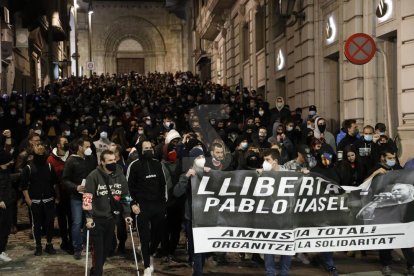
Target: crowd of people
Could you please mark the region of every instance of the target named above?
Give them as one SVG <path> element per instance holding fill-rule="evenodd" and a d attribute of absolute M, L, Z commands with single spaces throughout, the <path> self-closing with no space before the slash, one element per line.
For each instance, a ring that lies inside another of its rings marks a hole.
<path fill-rule="evenodd" d="M 114 252 L 124 253 L 128 227 L 136 215 L 144 266 L 144 276 L 153 273 L 153 256 L 161 256 L 168 262 L 174 261 L 174 255 L 184 227 L 188 241 L 189 262 L 193 267 L 193 275 L 201 275 L 206 254 L 195 254 L 192 236 L 190 178 L 200 172 L 212 170 L 249 170 L 315 172 L 333 180 L 340 185 L 358 186 L 368 178 L 394 170 L 402 169 L 397 158 L 397 145 L 386 134 L 386 126 L 379 122 L 375 126 L 365 125 L 360 132 L 356 120 L 346 119 L 337 133 L 328 132 L 326 118 L 320 117 L 316 106 L 291 110 L 282 97 L 277 97 L 275 103 L 270 103 L 254 90 L 204 82 L 190 72 L 137 74 L 133 73 L 122 75 L 95 75 L 90 78 L 70 78 L 58 81 L 23 97 L 20 93 L 3 94 L 0 107 L 0 254 L 0 261 L 11 261 L 6 252 L 8 234 L 17 232 L 17 202 L 22 199 L 27 204 L 36 246 L 34 255 L 57 254 L 52 244 L 54 221 L 57 216 L 61 241 L 60 248 L 80 260 L 85 242 L 85 227 L 91 231 L 94 265 L 91 269 L 91 275 L 102 275 L 105 258 Z M 381 250 L 379 255 L 384 275 L 391 275 L 391 250 Z M 332 252 L 321 253 L 322 264 L 331 275 L 337 275 Z M 275 275 L 275 259 L 273 255 L 264 255 L 266 275 Z M 280 275 L 288 275 L 291 257 L 282 255 Z M 414 258 L 412 253 L 406 253 L 407 271 L 414 275 Z M 214 258 L 225 262 L 225 254 L 215 253 Z M 42 246 L 42 233 L 46 233 L 46 246 Z M 306 255 L 300 254 L 300 258 L 307 263 Z M 252 257 L 261 260 L 259 254 Z"/>

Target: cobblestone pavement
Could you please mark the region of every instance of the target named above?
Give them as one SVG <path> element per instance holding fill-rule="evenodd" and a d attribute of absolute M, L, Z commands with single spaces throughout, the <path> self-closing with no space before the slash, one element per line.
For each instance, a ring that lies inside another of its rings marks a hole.
<path fill-rule="evenodd" d="M 34 256 L 33 253 L 35 248 L 33 240 L 29 238 L 30 230 L 27 228 L 14 235 L 10 235 L 7 252 L 14 261 L 7 263 L 0 262 L 0 276 L 7 275 L 31 275 L 29 276 L 46 275 L 50 276 L 58 275 L 67 276 L 84 275 L 85 259 L 84 252 L 82 260 L 74 260 L 73 256 L 67 254 L 59 249 L 60 241 L 58 237 L 54 237 L 54 245 L 57 250 L 57 254 L 50 256 L 45 253 L 39 257 Z M 335 253 L 334 260 L 341 275 L 364 276 L 380 276 L 381 267 L 379 263 L 376 251 L 368 251 L 367 256 L 360 258 L 352 258 L 341 252 Z M 255 264 L 251 261 L 241 261 L 238 254 L 230 253 L 226 255 L 227 265 L 217 265 L 213 261 L 208 260 L 205 267 L 205 274 L 217 276 L 256 275 L 264 275 L 264 266 Z M 127 251 L 124 256 L 116 255 L 108 259 L 104 267 L 105 275 L 136 275 L 131 243 L 128 239 L 127 246 Z M 155 259 L 155 276 L 182 276 L 191 275 L 191 269 L 186 263 L 186 254 L 183 243 L 183 240 L 177 252 L 176 258 L 179 262 L 172 264 L 165 264 L 161 263 L 161 259 Z M 312 264 L 308 265 L 304 265 L 298 260 L 294 259 L 292 263 L 291 276 L 310 276 L 327 275 L 320 266 Z M 398 261 L 393 266 L 394 275 L 404 275 L 405 269 L 404 261 Z M 28 224 L 27 211 L 22 208 L 19 211 L 19 223 L 24 224 Z M 139 262 L 140 270 L 140 275 L 143 275 L 143 267 L 141 262 Z"/>

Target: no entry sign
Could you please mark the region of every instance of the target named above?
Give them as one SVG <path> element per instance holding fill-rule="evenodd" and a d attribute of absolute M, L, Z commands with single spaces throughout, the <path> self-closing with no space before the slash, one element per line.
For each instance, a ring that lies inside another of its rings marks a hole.
<path fill-rule="evenodd" d="M 344 50 L 345 55 L 347 59 L 351 62 L 355 64 L 360 65 L 364 64 L 368 62 L 374 57 L 376 50 L 376 46 L 375 42 L 372 37 L 364 33 L 356 33 L 348 38 L 345 43 Z"/>

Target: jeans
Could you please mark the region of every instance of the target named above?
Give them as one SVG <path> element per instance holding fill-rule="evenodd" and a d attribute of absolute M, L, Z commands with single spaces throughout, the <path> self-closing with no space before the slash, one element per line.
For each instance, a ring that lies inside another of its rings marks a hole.
<path fill-rule="evenodd" d="M 83 226 L 83 216 L 82 201 L 77 199 L 76 199 L 72 196 L 70 200 L 71 209 L 72 217 L 72 241 L 74 249 L 75 252 L 82 251 L 83 241 L 83 236 L 81 230 Z"/>
<path fill-rule="evenodd" d="M 276 275 L 275 261 L 274 257 L 276 256 L 272 254 L 264 254 L 265 269 L 266 275 L 267 276 L 272 276 Z M 286 255 L 281 255 L 280 258 L 280 269 L 279 274 L 282 276 L 286 276 L 288 275 L 291 264 L 291 262 L 292 256 Z"/>
<path fill-rule="evenodd" d="M 323 266 L 327 269 L 332 268 L 330 267 L 335 267 L 333 259 L 333 252 L 321 252 L 320 254 Z"/>

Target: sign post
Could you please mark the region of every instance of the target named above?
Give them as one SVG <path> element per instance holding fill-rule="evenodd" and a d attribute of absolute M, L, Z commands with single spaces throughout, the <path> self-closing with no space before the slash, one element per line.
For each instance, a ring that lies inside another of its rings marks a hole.
<path fill-rule="evenodd" d="M 377 50 L 375 42 L 372 37 L 364 33 L 357 33 L 352 35 L 346 40 L 344 48 L 344 52 L 347 59 L 352 63 L 358 65 L 362 65 L 369 62 L 374 56 Z"/>

